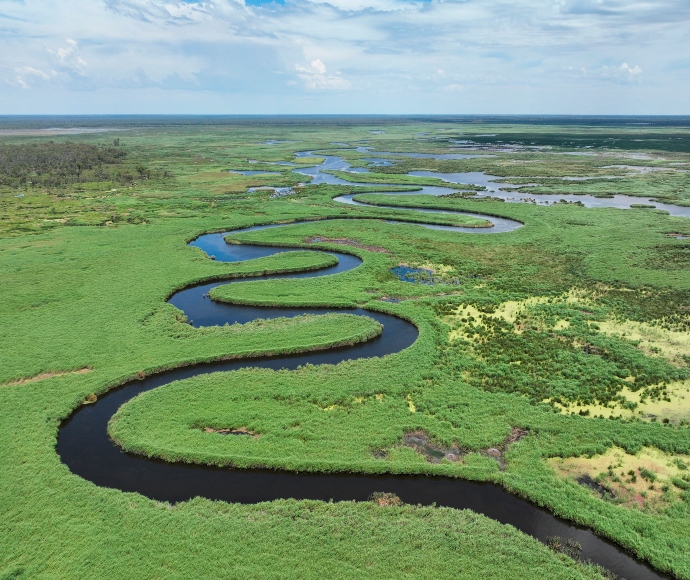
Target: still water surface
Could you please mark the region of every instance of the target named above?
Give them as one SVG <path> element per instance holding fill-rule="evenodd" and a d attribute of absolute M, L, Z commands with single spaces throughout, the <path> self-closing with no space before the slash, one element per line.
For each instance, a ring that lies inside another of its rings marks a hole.
<path fill-rule="evenodd" d="M 249 322 L 255 319 L 341 312 L 372 317 L 384 325 L 383 333 L 372 340 L 352 346 L 304 354 L 214 362 L 166 371 L 128 383 L 101 396 L 95 404 L 81 406 L 60 427 L 57 448 L 60 457 L 72 472 L 98 485 L 142 494 L 158 501 L 179 502 L 199 496 L 228 502 L 253 503 L 284 498 L 344 501 L 364 501 L 375 491 L 393 492 L 407 503 L 471 509 L 503 523 L 510 524 L 543 542 L 551 535 L 574 539 L 582 545 L 583 557 L 599 564 L 628 580 L 664 577 L 617 546 L 586 529 L 569 523 L 494 484 L 442 477 L 379 475 L 363 475 L 348 473 L 296 473 L 257 469 L 242 470 L 181 463 L 169 463 L 124 452 L 108 438 L 107 423 L 121 406 L 139 394 L 179 380 L 219 371 L 231 371 L 246 368 L 293 369 L 306 364 L 335 364 L 347 360 L 385 356 L 396 353 L 414 344 L 418 335 L 418 329 L 407 320 L 388 314 L 362 309 L 300 308 L 277 308 L 232 305 L 215 302 L 208 298 L 208 292 L 216 286 L 243 281 L 235 280 L 191 286 L 174 294 L 169 302 L 184 311 L 195 327 Z M 208 234 L 190 243 L 220 261 L 235 262 L 290 251 L 295 248 L 226 244 L 223 234 Z M 338 258 L 338 264 L 318 271 L 267 276 L 263 278 L 308 278 L 346 272 L 360 265 L 361 259 L 345 253 L 329 252 Z M 234 233 L 294 225 L 260 226 L 238 230 Z M 262 282 L 252 280 L 258 291 Z"/>

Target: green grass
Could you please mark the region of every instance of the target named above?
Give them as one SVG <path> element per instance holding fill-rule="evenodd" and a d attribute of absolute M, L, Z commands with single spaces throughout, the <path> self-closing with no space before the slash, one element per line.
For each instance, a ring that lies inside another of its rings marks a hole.
<path fill-rule="evenodd" d="M 158 576 L 283 576 L 286 569 L 295 570 L 296 577 L 309 577 L 327 570 L 340 577 L 357 573 L 385 577 L 394 569 L 414 575 L 425 569 L 442 576 L 465 574 L 468 561 L 483 561 L 488 574 L 510 571 L 517 577 L 529 577 L 534 569 L 556 578 L 596 577 L 596 573 L 578 568 L 509 528 L 468 513 L 445 510 L 397 508 L 393 511 L 364 505 L 281 502 L 257 506 L 231 506 L 199 500 L 171 508 L 135 495 L 97 487 L 70 474 L 53 450 L 58 422 L 91 391 L 97 393 L 137 372 L 245 352 L 253 337 L 277 345 L 284 330 L 294 337 L 296 320 L 248 326 L 239 333 L 233 328 L 195 330 L 177 321 L 162 301 L 173 288 L 198 279 L 247 271 L 247 264 L 216 264 L 183 243 L 203 226 L 213 229 L 219 224 L 171 221 L 159 226 L 122 226 L 115 228 L 67 228 L 33 239 L 3 241 L 1 255 L 8 276 L 3 311 L 3 344 L 13 345 L 3 353 L 3 382 L 52 370 L 92 367 L 89 374 L 60 376 L 21 386 L 0 388 L 1 408 L 13 411 L 2 415 L 2 470 L 13 475 L 2 480 L 2 567 L 4 574 L 22 576 Z M 497 566 L 495 535 L 504 538 L 505 555 Z M 341 339 L 343 327 L 327 323 L 328 335 Z M 277 256 L 254 263 L 262 271 L 269 261 L 278 266 Z M 428 553 L 448 554 L 429 563 Z M 309 331 L 301 324 L 302 336 Z"/>
<path fill-rule="evenodd" d="M 689 533 L 690 493 L 676 485 L 670 502 L 655 510 L 626 508 L 556 474 L 545 459 L 601 453 L 615 444 L 633 453 L 649 445 L 673 454 L 690 452 L 690 430 L 685 426 L 557 414 L 542 398 L 616 400 L 628 372 L 655 397 L 654 386 L 687 376 L 688 369 L 637 349 L 634 342 L 601 334 L 595 324 L 609 316 L 686 329 L 690 277 L 684 241 L 668 238 L 667 233 L 689 231 L 685 220 L 652 212 L 521 204 L 362 193 L 360 198 L 382 204 L 482 212 L 521 220 L 525 226 L 509 234 L 479 235 L 434 231 L 411 224 L 385 224 L 384 218 L 454 223 L 461 218 L 337 204 L 330 198 L 351 190 L 346 186 L 310 186 L 287 198 L 268 200 L 266 193 L 246 194 L 246 186 L 297 183 L 290 173 L 256 179 L 222 173 L 227 168 L 266 168 L 245 160 L 289 161 L 296 150 L 332 148 L 330 141 L 373 139 L 378 150 L 436 150 L 411 137 L 427 127 L 401 125 L 375 137 L 362 127 L 263 128 L 146 130 L 140 135 L 119 134 L 130 159 L 173 177 L 143 180 L 123 190 L 110 184 L 77 184 L 59 190 L 3 190 L 0 298 L 0 385 L 46 373 L 90 369 L 0 389 L 0 470 L 0 574 L 9 577 L 313 577 L 317 575 L 382 577 L 595 578 L 599 575 L 508 527 L 469 512 L 407 506 L 382 508 L 372 504 L 279 501 L 251 507 L 199 499 L 173 506 L 93 485 L 69 473 L 54 451 L 58 424 L 90 393 L 100 393 L 140 373 L 221 358 L 318 349 L 375 335 L 379 329 L 374 320 L 341 314 L 266 321 L 217 328 L 193 329 L 165 299 L 175 290 L 197 281 L 327 267 L 333 258 L 320 253 L 295 251 L 245 263 L 216 263 L 185 243 L 202 233 L 278 221 L 339 218 L 231 236 L 240 241 L 352 252 L 363 259 L 362 266 L 342 274 L 311 279 L 240 281 L 213 291 L 215 299 L 242 303 L 323 306 L 364 306 L 405 316 L 420 328 L 420 338 L 411 348 L 389 357 L 287 371 L 252 370 L 215 374 L 170 384 L 142 395 L 122 407 L 109 426 L 110 434 L 128 450 L 173 460 L 331 472 L 432 473 L 492 481 L 624 545 L 659 568 L 690 579 Z M 462 462 L 432 464 L 402 442 L 404 433 L 424 429 L 438 445 L 460 445 L 466 454 Z M 460 283 L 429 286 L 400 282 L 389 270 L 399 264 L 436 269 L 442 279 Z M 488 317 L 508 301 L 525 301 L 532 297 L 545 298 L 524 311 L 525 333 Z M 507 451 L 505 472 L 481 451 L 501 444 L 515 426 L 531 433 Z M 569 292 L 598 289 L 585 309 L 557 302 Z M 567 156 L 528 152 L 555 173 L 574 162 Z M 519 154 L 452 162 L 454 167 L 506 165 Z M 222 437 L 202 429 L 244 427 L 260 433 L 262 438 Z M 483 315 L 472 321 L 450 323 L 447 316 L 465 304 Z M 477 329 L 475 340 L 451 341 L 450 331 Z M 404 160 L 423 170 L 440 167 L 439 161 Z M 65 222 L 40 222 L 52 205 Z M 315 237 L 348 241 L 351 245 L 309 242 Z M 296 141 L 272 146 L 259 145 L 269 137 Z M 91 135 L 78 138 L 93 144 L 105 138 Z M 597 348 L 584 354 L 581 342 Z M 554 331 L 562 318 L 571 325 Z"/>

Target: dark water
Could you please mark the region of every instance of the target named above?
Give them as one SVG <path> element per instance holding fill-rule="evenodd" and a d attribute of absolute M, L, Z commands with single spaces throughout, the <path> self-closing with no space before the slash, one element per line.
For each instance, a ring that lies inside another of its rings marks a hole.
<path fill-rule="evenodd" d="M 284 498 L 345 501 L 349 500 L 364 501 L 375 491 L 393 492 L 407 503 L 470 509 L 518 529 L 542 541 L 551 536 L 574 539 L 582 545 L 584 557 L 630 580 L 663 577 L 615 545 L 598 537 L 589 530 L 570 524 L 495 485 L 442 477 L 306 473 L 295 473 L 257 469 L 245 470 L 166 462 L 125 453 L 110 441 L 107 434 L 107 423 L 120 406 L 139 394 L 174 381 L 219 371 L 230 371 L 246 368 L 293 369 L 306 364 L 336 364 L 345 360 L 383 356 L 399 352 L 415 342 L 419 332 L 413 324 L 395 316 L 362 309 L 296 308 L 275 308 L 236 306 L 213 302 L 205 296 L 210 289 L 231 281 L 199 285 L 182 290 L 171 297 L 170 302 L 183 310 L 196 326 L 242 323 L 255 319 L 323 313 L 336 311 L 372 317 L 384 325 L 383 333 L 372 340 L 353 346 L 303 354 L 217 362 L 176 369 L 131 382 L 102 395 L 95 404 L 80 407 L 63 423 L 59 431 L 57 451 L 72 472 L 98 485 L 138 493 L 159 501 L 180 502 L 199 496 L 230 502 L 253 503 Z M 208 234 L 191 243 L 221 261 L 241 261 L 288 251 L 294 248 L 225 244 L 222 234 Z M 362 261 L 345 253 L 330 252 L 340 260 L 337 265 L 317 271 L 273 276 L 269 278 L 304 278 L 335 274 L 356 268 Z M 268 225 L 236 230 L 242 232 L 286 226 Z M 253 281 L 259 291 L 261 281 Z"/>

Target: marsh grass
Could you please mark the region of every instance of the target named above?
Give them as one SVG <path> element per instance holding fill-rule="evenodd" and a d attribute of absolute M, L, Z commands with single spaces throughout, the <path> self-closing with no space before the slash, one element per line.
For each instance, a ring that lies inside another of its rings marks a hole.
<path fill-rule="evenodd" d="M 690 451 L 690 430 L 680 424 L 565 415 L 541 399 L 613 401 L 630 386 L 664 397 L 663 385 L 687 372 L 687 359 L 669 358 L 603 326 L 603 321 L 630 321 L 677 333 L 686 331 L 690 276 L 677 240 L 665 234 L 686 229 L 685 221 L 648 211 L 591 210 L 567 204 L 548 208 L 488 201 L 366 194 L 366 199 L 394 205 L 484 212 L 522 221 L 526 226 L 510 234 L 476 236 L 429 230 L 412 224 L 388 224 L 400 211 L 337 205 L 330 199 L 353 190 L 347 186 L 306 186 L 294 197 L 272 200 L 264 193 L 248 194 L 250 185 L 293 186 L 298 180 L 283 168 L 280 176 L 232 176 L 224 170 L 291 160 L 299 150 L 332 151 L 332 142 L 369 140 L 379 150 L 419 150 L 415 132 L 430 130 L 428 125 L 389 126 L 384 135 L 368 133 L 370 126 L 149 128 L 136 135 L 119 134 L 131 160 L 152 169 L 151 179 L 136 179 L 128 186 L 106 182 L 2 190 L 0 321 L 0 384 L 19 383 L 0 390 L 0 470 L 0 572 L 24 577 L 288 577 L 426 575 L 437 577 L 601 578 L 601 572 L 548 549 L 513 529 L 467 511 L 395 505 L 282 501 L 245 507 L 198 499 L 172 506 L 92 484 L 70 474 L 54 453 L 58 423 L 82 402 L 132 378 L 167 368 L 223 358 L 318 348 L 369 336 L 379 330 L 371 320 L 335 315 L 200 329 L 191 328 L 165 300 L 177 289 L 202 281 L 327 266 L 324 255 L 297 252 L 234 265 L 211 260 L 185 243 L 203 233 L 278 221 L 339 218 L 238 235 L 240 241 L 353 252 L 364 260 L 362 266 L 343 274 L 312 279 L 239 282 L 215 290 L 214 298 L 250 304 L 364 306 L 405 316 L 421 329 L 417 344 L 393 356 L 293 371 L 248 370 L 184 380 L 150 392 L 121 407 L 109 430 L 124 447 L 146 455 L 203 463 L 297 470 L 446 475 L 493 482 L 623 545 L 658 568 L 690 579 L 690 555 L 687 550 L 690 495 L 679 467 L 668 481 L 674 497 L 653 511 L 609 501 L 553 469 L 548 459 L 603 455 L 615 445 L 629 455 L 650 448 L 683 462 Z M 415 169 L 486 171 L 495 175 L 584 175 L 613 158 L 587 159 L 528 151 L 460 161 L 408 160 L 376 172 L 386 176 Z M 389 270 L 402 263 L 438 267 L 462 283 L 452 289 L 400 282 Z M 439 447 L 466 449 L 463 461 L 430 462 L 403 443 L 405 433 L 425 432 Z M 504 470 L 482 451 L 500 447 L 516 428 L 531 433 L 503 452 Z M 222 437 L 202 430 L 243 427 L 262 437 Z M 558 304 L 558 298 L 584 288 L 592 292 L 587 304 Z M 79 136 L 80 142 L 96 144 L 110 136 Z M 625 187 L 642 189 L 649 178 L 642 176 Z M 676 190 L 676 176 L 657 189 Z M 425 150 L 447 152 L 439 141 Z M 429 221 L 430 215 L 410 214 L 410 219 Z M 19 381 L 53 372 L 35 383 Z M 61 373 L 89 367 L 88 374 Z M 291 141 L 266 146 L 268 139 Z M 357 240 L 345 249 L 340 240 Z"/>

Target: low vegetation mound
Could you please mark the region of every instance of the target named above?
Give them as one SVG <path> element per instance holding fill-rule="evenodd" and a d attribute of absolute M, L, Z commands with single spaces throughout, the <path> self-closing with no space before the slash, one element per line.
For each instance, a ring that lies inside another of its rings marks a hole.
<path fill-rule="evenodd" d="M 629 454 L 623 449 L 613 446 L 606 453 L 589 457 L 555 458 L 548 461 L 558 473 L 573 479 L 602 497 L 619 504 L 642 509 L 651 512 L 656 512 L 682 500 L 686 491 L 690 489 L 690 458 L 686 455 L 666 453 L 652 447 L 644 447 L 636 454 Z"/>

